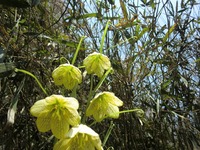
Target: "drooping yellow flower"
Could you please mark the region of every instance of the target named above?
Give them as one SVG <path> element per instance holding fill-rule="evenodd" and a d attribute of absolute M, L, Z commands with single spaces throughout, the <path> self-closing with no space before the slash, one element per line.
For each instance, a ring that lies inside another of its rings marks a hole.
<path fill-rule="evenodd" d="M 70 129 L 65 138 L 61 139 L 55 144 L 54 149 L 55 150 L 103 150 L 102 146 L 101 145 L 101 141 L 98 134 L 86 125 L 80 124 L 79 126 L 73 127 Z"/>
<path fill-rule="evenodd" d="M 78 84 L 82 82 L 82 78 L 81 71 L 76 67 L 70 64 L 61 64 L 60 66 L 53 71 L 52 76 L 56 85 L 64 85 L 66 89 L 72 90 L 70 89 L 72 89 Z"/>
<path fill-rule="evenodd" d="M 37 117 L 36 123 L 37 127 L 40 132 L 46 132 L 50 130 L 51 130 L 55 137 L 59 138 L 63 138 L 69 130 L 69 126 L 77 126 L 80 122 L 80 117 L 77 111 L 79 104 L 77 100 L 75 98 L 71 97 L 64 97 L 61 95 L 52 95 L 43 99 L 38 101 L 30 108 L 30 112 L 33 116 Z"/>
<path fill-rule="evenodd" d="M 123 105 L 123 102 L 111 92 L 104 92 L 97 94 L 90 102 L 90 104 L 86 111 L 86 115 L 89 116 L 93 115 L 94 119 L 98 122 L 102 121 L 103 119 L 108 117 L 113 118 L 118 118 L 119 116 L 119 109 L 118 107 Z"/>
<path fill-rule="evenodd" d="M 111 66 L 111 64 L 109 58 L 105 55 L 98 53 L 95 52 L 89 55 L 84 59 L 83 64 L 85 67 L 88 74 L 93 74 L 93 73 L 97 75 L 99 78 L 103 76 L 105 70 L 108 70 Z"/>

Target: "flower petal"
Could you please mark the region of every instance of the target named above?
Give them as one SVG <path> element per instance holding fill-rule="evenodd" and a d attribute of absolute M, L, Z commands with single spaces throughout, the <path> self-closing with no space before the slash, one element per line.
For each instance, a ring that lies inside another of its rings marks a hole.
<path fill-rule="evenodd" d="M 98 111 L 99 107 L 100 107 L 98 101 L 97 104 L 93 98 L 92 102 L 91 100 L 90 103 L 86 111 L 86 116 L 90 116 L 96 112 L 97 109 Z"/>
<path fill-rule="evenodd" d="M 65 115 L 63 115 L 62 111 L 59 115 L 58 112 L 56 115 L 55 112 L 52 116 L 50 124 L 51 126 L 51 130 L 54 136 L 59 139 L 64 138 L 67 133 L 69 130 L 69 125 Z"/>
<path fill-rule="evenodd" d="M 47 105 L 48 107 L 53 105 L 56 104 L 57 100 L 57 99 L 61 99 L 64 97 L 61 95 L 52 95 L 50 96 L 45 98 L 45 99 L 47 103 Z"/>
<path fill-rule="evenodd" d="M 87 134 L 93 136 L 98 136 L 96 137 L 100 136 L 93 130 L 89 127 L 83 124 L 81 124 L 77 127 L 79 128 L 79 133 L 82 133 Z"/>
<path fill-rule="evenodd" d="M 44 110 L 47 104 L 45 100 L 43 99 L 44 100 L 40 100 L 34 103 L 34 105 L 30 108 L 30 112 L 33 116 L 38 117 L 40 113 Z"/>
<path fill-rule="evenodd" d="M 79 83 L 83 82 L 82 81 L 82 77 L 81 72 L 77 67 L 73 67 L 72 70 L 73 75 L 78 82 Z"/>
<path fill-rule="evenodd" d="M 65 100 L 65 107 L 68 108 L 72 108 L 77 110 L 79 107 L 79 105 L 78 100 L 72 97 L 65 97 L 64 102 Z"/>
<path fill-rule="evenodd" d="M 56 85 L 62 85 L 64 79 L 65 73 L 65 71 L 63 67 L 59 67 L 57 68 L 52 72 L 52 76 Z"/>
<path fill-rule="evenodd" d="M 50 124 L 51 120 L 51 113 L 50 113 L 48 111 L 44 112 L 40 113 L 40 114 L 37 119 L 36 122 L 37 127 L 40 132 L 46 132 L 50 130 L 51 128 Z"/>
<path fill-rule="evenodd" d="M 90 138 L 87 136 L 84 138 L 88 138 L 88 141 L 84 141 L 84 144 L 82 144 L 81 149 L 82 150 L 96 150 L 95 146 L 91 140 L 90 142 Z"/>
<path fill-rule="evenodd" d="M 104 106 L 102 105 L 97 109 L 96 110 L 94 109 L 93 115 L 94 119 L 98 122 L 102 121 L 106 116 L 106 110 Z"/>
<path fill-rule="evenodd" d="M 63 83 L 66 89 L 73 89 L 74 86 L 78 83 L 77 80 L 76 80 L 72 78 L 73 76 L 71 72 L 69 70 L 67 73 L 66 71 L 65 80 Z"/>
<path fill-rule="evenodd" d="M 101 145 L 101 141 L 99 137 L 100 136 L 96 137 L 89 137 L 92 139 L 88 141 L 92 141 L 93 144 L 97 150 L 103 150 L 103 149 Z"/>
<path fill-rule="evenodd" d="M 95 52 L 91 54 L 90 54 L 83 60 L 83 64 L 86 68 L 86 69 L 89 74 L 93 72 L 89 69 L 93 68 L 91 67 L 94 62 L 95 62 L 96 56 L 99 54 Z"/>
<path fill-rule="evenodd" d="M 102 93 L 98 94 L 97 94 L 93 100 L 91 101 L 89 106 L 86 111 L 86 116 L 88 116 L 93 115 L 94 119 L 98 122 L 102 121 L 106 116 L 106 110 L 108 106 L 107 102 L 106 104 L 105 102 L 107 101 L 103 101 L 101 94 Z"/>
<path fill-rule="evenodd" d="M 107 102 L 112 104 L 116 106 L 122 106 L 123 105 L 123 101 L 122 101 L 117 97 L 116 97 L 114 93 L 110 92 L 103 92 L 103 96 L 102 96 L 105 101 L 107 101 Z"/>
<path fill-rule="evenodd" d="M 108 117 L 114 118 L 118 118 L 119 116 L 119 108 L 118 107 L 113 105 L 109 105 L 107 109 L 107 113 Z"/>
<path fill-rule="evenodd" d="M 99 78 L 103 76 L 105 70 L 104 69 L 102 66 L 101 62 L 100 61 L 97 65 L 95 72 L 95 73 Z"/>
<path fill-rule="evenodd" d="M 90 71 L 91 69 L 91 73 L 95 73 L 95 70 L 98 70 L 98 66 L 99 62 L 98 64 L 98 58 L 96 57 L 92 60 L 94 61 L 91 61 L 90 69 L 89 67 L 88 69 L 88 73 L 90 72 L 89 69 Z"/>
<path fill-rule="evenodd" d="M 66 110 L 66 115 L 68 123 L 73 126 L 77 126 L 80 122 L 81 118 L 78 113 L 77 110 L 69 108 Z"/>
<path fill-rule="evenodd" d="M 70 140 L 66 139 L 62 139 L 58 141 L 54 146 L 53 150 L 70 150 L 68 149 L 69 145 L 68 147 L 69 144 L 68 144 Z"/>
<path fill-rule="evenodd" d="M 101 64 L 102 67 L 106 70 L 108 70 L 111 66 L 111 64 L 109 58 L 105 55 L 102 54 L 100 58 Z"/>

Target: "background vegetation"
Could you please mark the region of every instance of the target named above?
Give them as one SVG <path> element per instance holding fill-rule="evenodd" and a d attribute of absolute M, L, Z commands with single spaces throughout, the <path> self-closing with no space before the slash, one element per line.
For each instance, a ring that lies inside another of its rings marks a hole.
<path fill-rule="evenodd" d="M 114 71 L 102 86 L 101 90 L 108 90 L 114 92 L 124 103 L 123 110 L 137 108 L 142 108 L 145 113 L 144 117 L 137 113 L 121 114 L 119 119 L 112 121 L 115 125 L 106 145 L 105 149 L 127 150 L 138 149 L 148 149 L 173 150 L 178 149 L 195 150 L 200 149 L 200 56 L 200 17 L 199 19 L 200 4 L 193 0 L 183 0 L 173 3 L 169 0 L 140 0 L 104 0 L 100 1 L 92 0 L 71 0 L 67 1 L 57 0 L 44 0 L 37 4 L 19 0 L 14 5 L 11 0 L 7 4 L 0 0 L 0 46 L 5 49 L 6 57 L 3 63 L 14 62 L 17 68 L 24 69 L 34 74 L 44 86 L 49 94 L 59 94 L 62 89 L 54 85 L 51 77 L 51 73 L 59 64 L 71 61 L 81 36 L 87 36 L 82 46 L 76 62 L 76 66 L 81 66 L 84 58 L 91 52 L 98 51 L 104 28 L 109 19 L 112 23 L 106 36 L 104 52 L 111 60 Z M 29 110 L 35 101 L 46 97 L 33 78 L 21 73 L 15 73 L 14 71 L 1 73 L 0 84 L 0 149 L 25 149 L 29 150 L 34 149 L 52 149 L 53 141 L 49 133 L 45 134 L 39 133 L 35 125 L 34 118 L 30 115 Z M 81 107 L 80 112 L 82 112 L 86 103 L 89 86 L 83 83 L 79 88 L 77 100 L 78 98 Z M 99 133 L 102 139 L 105 135 L 110 124 L 110 120 L 106 120 L 103 123 L 92 126 L 95 131 Z M 85 77 L 84 81 L 86 84 L 89 79 Z M 94 84 L 99 81 L 96 77 Z M 66 96 L 71 92 L 66 91 Z"/>

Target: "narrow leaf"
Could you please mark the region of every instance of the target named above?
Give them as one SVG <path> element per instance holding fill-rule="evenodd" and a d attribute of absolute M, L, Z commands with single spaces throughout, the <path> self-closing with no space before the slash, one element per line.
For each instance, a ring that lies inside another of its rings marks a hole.
<path fill-rule="evenodd" d="M 176 24 L 175 24 L 172 26 L 171 27 L 166 34 L 163 39 L 163 43 L 165 43 L 169 37 L 169 36 L 174 30 L 176 26 Z"/>
<path fill-rule="evenodd" d="M 128 15 L 127 10 L 125 4 L 123 0 L 120 0 L 120 5 L 125 19 L 128 20 Z"/>
<path fill-rule="evenodd" d="M 15 114 L 17 111 L 17 104 L 19 99 L 18 96 L 19 98 L 19 93 L 20 93 L 24 85 L 25 81 L 25 77 L 24 77 L 19 86 L 19 87 L 15 93 L 14 98 L 13 98 L 10 106 L 8 110 L 7 117 L 7 123 L 8 125 L 13 124 L 14 124 L 15 118 Z"/>
<path fill-rule="evenodd" d="M 144 28 L 139 34 L 137 37 L 138 41 L 149 29 L 150 28 Z"/>
<path fill-rule="evenodd" d="M 66 18 L 66 20 L 71 19 L 82 19 L 95 17 L 98 18 L 102 16 L 98 13 L 88 13 L 86 14 L 85 14 L 77 16 L 74 18 L 74 16 L 70 16 Z"/>
<path fill-rule="evenodd" d="M 188 82 L 183 76 L 179 76 L 181 77 L 181 79 L 185 85 L 187 88 L 188 86 Z"/>

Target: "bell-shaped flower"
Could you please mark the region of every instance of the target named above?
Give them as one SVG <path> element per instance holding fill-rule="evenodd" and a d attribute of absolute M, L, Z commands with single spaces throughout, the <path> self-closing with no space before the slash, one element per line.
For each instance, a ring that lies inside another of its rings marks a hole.
<path fill-rule="evenodd" d="M 54 78 L 54 83 L 57 85 L 64 85 L 66 89 L 72 90 L 70 89 L 72 89 L 78 84 L 82 82 L 82 78 L 81 71 L 76 67 L 70 64 L 62 64 L 54 70 L 52 74 L 53 80 Z"/>
<path fill-rule="evenodd" d="M 68 133 L 67 133 L 65 138 L 61 139 L 55 144 L 54 149 L 55 150 L 103 150 L 102 146 L 101 145 L 101 141 L 98 134 L 86 125 L 80 124 L 79 126 L 73 127 L 70 129 Z"/>
<path fill-rule="evenodd" d="M 61 95 L 52 95 L 43 99 L 38 101 L 30 108 L 30 112 L 33 116 L 37 117 L 36 123 L 37 127 L 40 132 L 46 132 L 50 130 L 51 130 L 55 137 L 59 138 L 63 138 L 69 130 L 70 126 L 77 126 L 80 122 L 80 116 L 77 111 L 79 104 L 77 100 L 75 98 L 71 97 L 64 97 Z"/>
<path fill-rule="evenodd" d="M 84 59 L 83 64 L 84 65 L 86 70 L 88 74 L 93 74 L 93 73 L 97 75 L 99 78 L 103 76 L 105 70 L 108 70 L 111 66 L 111 64 L 109 58 L 105 55 L 98 53 L 95 52 L 89 55 Z"/>
<path fill-rule="evenodd" d="M 102 121 L 103 119 L 108 117 L 113 118 L 118 118 L 119 116 L 119 109 L 118 107 L 123 105 L 123 102 L 111 92 L 103 92 L 98 94 L 94 97 L 95 98 L 91 100 L 89 105 L 86 111 L 86 115 L 89 116 L 93 115 L 94 119 L 98 122 Z"/>

